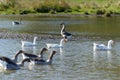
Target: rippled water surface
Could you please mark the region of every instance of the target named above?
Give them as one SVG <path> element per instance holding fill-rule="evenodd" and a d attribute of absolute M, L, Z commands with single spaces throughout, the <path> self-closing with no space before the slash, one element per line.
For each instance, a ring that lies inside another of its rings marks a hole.
<path fill-rule="evenodd" d="M 115 41 L 114 38 L 119 38 L 120 34 L 120 22 L 119 24 L 120 19 L 119 17 L 109 18 L 100 18 L 102 17 L 97 18 L 93 18 L 89 17 L 89 18 L 85 17 L 77 18 L 67 17 L 65 18 L 61 17 L 55 18 L 57 17 L 51 18 L 40 18 L 36 17 L 35 19 L 31 17 L 22 17 L 22 24 L 20 25 L 12 25 L 12 21 L 20 19 L 19 17 L 14 17 L 9 16 L 11 17 L 1 17 L 0 20 L 0 28 L 4 28 L 26 32 L 35 33 L 36 33 L 59 34 L 61 27 L 59 24 L 62 22 L 65 22 L 67 26 L 67 30 L 74 34 L 75 35 L 79 35 L 83 34 L 85 35 L 100 36 L 104 36 L 103 39 L 95 40 L 94 39 L 69 41 L 65 43 L 64 44 L 62 49 L 57 48 L 48 50 L 47 54 L 44 54 L 45 58 L 47 58 L 47 57 L 52 50 L 56 50 L 57 54 L 54 55 L 53 60 L 53 64 L 51 65 L 40 65 L 30 66 L 27 62 L 20 70 L 10 71 L 9 70 L 5 71 L 0 70 L 0 76 L 2 80 L 119 80 L 120 78 L 120 41 Z M 45 43 L 60 43 L 60 39 L 53 39 L 37 40 L 37 44 L 40 44 L 40 46 L 28 47 L 21 47 L 21 40 L 19 39 L 0 39 L 0 56 L 6 56 L 10 58 L 12 58 L 15 53 L 20 49 L 24 50 L 29 53 L 38 54 L 40 49 L 41 48 L 46 47 Z M 113 50 L 109 51 L 99 51 L 93 52 L 93 44 L 94 42 L 99 43 L 103 43 L 107 45 L 107 43 L 108 39 L 112 39 L 116 42 L 113 46 Z M 19 59 L 20 60 L 21 59 L 21 55 Z M 109 37 L 110 38 L 105 38 L 105 37 Z"/>
<path fill-rule="evenodd" d="M 92 44 L 94 43 L 92 42 L 103 43 L 107 44 L 107 41 L 97 41 L 91 40 L 93 41 L 70 41 L 66 43 L 64 43 L 64 47 L 61 49 L 49 49 L 49 50 L 46 55 L 45 53 L 45 57 L 46 59 L 48 55 L 51 50 L 56 50 L 57 52 L 53 58 L 53 64 L 51 65 L 40 65 L 30 66 L 26 63 L 24 68 L 23 66 L 20 70 L 14 71 L 1 71 L 0 74 L 1 79 L 5 80 L 9 79 L 10 80 L 14 80 L 12 79 L 18 80 L 20 79 L 27 80 L 25 79 L 34 80 L 32 79 L 37 80 L 41 79 L 44 80 L 69 80 L 73 79 L 78 80 L 104 80 L 118 80 L 120 77 L 120 52 L 119 48 L 120 42 L 116 42 L 113 47 L 113 50 L 111 51 L 101 51 L 93 52 L 92 48 L 93 48 Z M 49 42 L 50 43 L 57 43 L 59 44 L 60 39 L 53 40 L 53 39 L 44 40 L 38 41 L 36 42 L 41 45 L 40 46 L 32 47 L 27 47 L 21 48 L 21 44 L 20 41 L 22 40 L 11 40 L 1 39 L 0 42 L 1 47 L 0 50 L 0 55 L 3 56 L 1 55 L 7 56 L 11 58 L 18 50 L 22 49 L 30 53 L 37 54 L 39 53 L 39 49 L 43 47 L 46 47 L 45 43 Z M 9 45 L 8 43 L 9 40 Z"/>

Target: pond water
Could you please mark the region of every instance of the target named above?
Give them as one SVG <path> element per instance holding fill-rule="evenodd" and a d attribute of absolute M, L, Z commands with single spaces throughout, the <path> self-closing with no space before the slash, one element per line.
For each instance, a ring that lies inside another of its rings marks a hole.
<path fill-rule="evenodd" d="M 66 24 L 66 30 L 70 32 L 74 35 L 79 35 L 77 36 L 81 35 L 94 36 L 109 37 L 116 38 L 114 37 L 119 37 L 120 35 L 120 18 L 119 16 L 111 17 L 92 17 L 94 16 L 87 17 L 83 16 L 85 17 L 80 16 L 82 17 L 77 16 L 79 17 L 54 17 L 56 16 L 52 17 L 47 17 L 31 16 L 4 16 L 2 17 L 1 15 L 0 22 L 0 28 L 6 28 L 12 30 L 18 31 L 31 33 L 46 34 L 58 34 L 59 36 L 61 28 L 60 24 L 63 22 Z M 12 25 L 12 21 L 20 21 L 18 20 L 23 19 L 21 20 L 22 24 L 20 25 Z"/>
<path fill-rule="evenodd" d="M 0 20 L 0 26 L 1 28 L 5 28 L 13 30 L 23 31 L 33 33 L 57 34 L 59 34 L 61 27 L 59 24 L 62 22 L 66 22 L 67 30 L 69 31 L 75 35 L 82 35 L 103 36 L 103 39 L 95 40 L 94 39 L 69 41 L 65 43 L 64 44 L 62 49 L 57 48 L 48 50 L 47 54 L 45 54 L 45 59 L 48 56 L 50 51 L 54 50 L 58 51 L 57 52 L 53 58 L 53 64 L 51 65 L 41 65 L 29 66 L 28 62 L 20 70 L 10 71 L 9 70 L 0 72 L 0 76 L 2 80 L 22 80 L 20 79 L 27 80 L 75 80 L 119 80 L 120 78 L 120 41 L 115 41 L 114 37 L 115 38 L 119 38 L 120 22 L 119 24 L 120 19 L 119 17 L 109 18 L 105 18 L 97 17 L 99 18 L 87 17 L 75 18 L 71 17 L 67 17 L 65 18 L 61 17 L 55 18 L 57 17 L 51 18 L 37 18 L 37 17 L 34 19 L 30 17 L 24 17 L 22 21 L 22 24 L 17 26 L 13 26 L 10 21 L 17 20 L 18 17 L 9 16 L 11 17 L 1 17 Z M 21 45 L 21 40 L 19 39 L 0 39 L 0 56 L 7 56 L 11 58 L 13 57 L 13 56 L 18 50 L 22 49 L 29 53 L 38 54 L 40 48 L 46 47 L 45 43 L 60 43 L 60 39 L 51 39 L 37 40 L 37 43 L 41 46 L 27 47 L 22 48 Z M 93 44 L 94 42 L 107 44 L 108 38 L 105 37 L 109 37 L 109 39 L 114 39 L 115 43 L 113 46 L 113 50 L 109 51 L 99 51 L 93 52 Z"/>

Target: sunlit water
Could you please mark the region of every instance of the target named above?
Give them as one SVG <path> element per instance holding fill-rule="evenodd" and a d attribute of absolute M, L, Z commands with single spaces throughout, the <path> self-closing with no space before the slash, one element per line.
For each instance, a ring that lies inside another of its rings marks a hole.
<path fill-rule="evenodd" d="M 119 80 L 120 78 L 120 42 L 115 40 L 115 44 L 113 46 L 113 50 L 109 51 L 99 51 L 93 52 L 93 44 L 94 42 L 99 43 L 103 43 L 107 45 L 108 38 L 106 39 L 102 38 L 104 39 L 94 40 L 95 39 L 69 41 L 65 43 L 64 42 L 63 48 L 59 49 L 60 48 L 51 49 L 50 48 L 46 55 L 45 53 L 45 58 L 47 58 L 47 57 L 52 50 L 56 50 L 57 54 L 54 55 L 53 60 L 53 64 L 51 65 L 40 65 L 30 66 L 27 62 L 20 70 L 10 71 L 9 70 L 0 72 L 0 78 L 3 80 Z M 113 39 L 113 37 L 118 38 L 119 38 L 120 27 L 119 18 L 117 18 L 111 19 L 112 20 L 116 22 L 114 27 L 112 21 L 111 22 L 110 24 L 110 19 L 110 18 L 105 18 L 105 20 L 102 18 L 93 19 L 89 18 L 77 18 L 73 19 L 69 18 L 45 18 L 47 19 L 41 18 L 37 18 L 34 20 L 27 18 L 24 19 L 21 25 L 16 26 L 16 25 L 13 26 L 11 22 L 13 20 L 17 20 L 16 16 L 11 19 L 11 17 L 6 17 L 8 18 L 1 18 L 0 26 L 1 28 L 5 28 L 13 30 L 17 30 L 34 33 L 40 33 L 55 34 L 59 34 L 61 28 L 59 24 L 62 22 L 66 23 L 68 27 L 67 30 L 71 32 L 75 35 L 79 35 L 83 34 L 85 35 L 89 34 L 95 36 L 104 36 L 111 37 L 108 39 Z M 29 53 L 38 54 L 40 49 L 41 48 L 46 47 L 45 43 L 60 43 L 60 39 L 54 39 L 38 40 L 37 43 L 41 45 L 40 46 L 30 47 L 26 47 L 22 48 L 21 45 L 21 40 L 19 39 L 0 39 L 0 56 L 6 56 L 10 58 L 12 58 L 15 53 L 20 49 L 24 50 Z M 109 22 L 109 23 L 105 25 L 102 24 L 107 23 L 108 20 Z M 109 26 L 113 26 L 112 27 L 108 28 Z M 99 27 L 99 29 L 97 28 L 95 27 Z"/>

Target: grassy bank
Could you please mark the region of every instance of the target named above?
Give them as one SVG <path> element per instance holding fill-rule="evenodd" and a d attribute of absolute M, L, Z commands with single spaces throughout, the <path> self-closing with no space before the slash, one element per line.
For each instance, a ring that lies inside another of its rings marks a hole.
<path fill-rule="evenodd" d="M 49 13 L 52 14 L 66 13 L 77 14 L 87 14 L 85 15 L 93 14 L 100 15 L 111 16 L 112 14 L 119 15 L 120 15 L 120 1 L 118 0 L 0 0 L 0 14 L 32 14 L 30 13 L 35 14 Z"/>

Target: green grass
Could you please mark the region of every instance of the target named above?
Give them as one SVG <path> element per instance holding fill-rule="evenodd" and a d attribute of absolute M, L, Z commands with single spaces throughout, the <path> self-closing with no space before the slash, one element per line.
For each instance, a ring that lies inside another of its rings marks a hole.
<path fill-rule="evenodd" d="M 120 1 L 118 0 L 2 0 L 5 2 L 1 2 L 0 5 L 0 14 L 29 14 L 33 13 L 31 14 L 42 13 L 47 13 L 52 14 L 63 13 L 80 14 L 84 14 L 88 15 L 90 14 L 103 15 L 110 16 L 112 14 L 120 14 Z"/>

